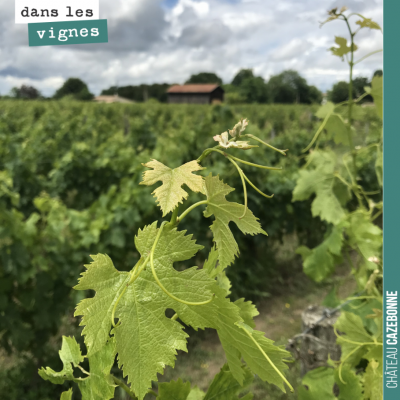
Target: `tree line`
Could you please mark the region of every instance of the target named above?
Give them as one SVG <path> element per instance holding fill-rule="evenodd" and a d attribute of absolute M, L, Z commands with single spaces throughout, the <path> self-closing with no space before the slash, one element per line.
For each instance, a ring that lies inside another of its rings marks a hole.
<path fill-rule="evenodd" d="M 319 89 L 312 85 L 308 85 L 307 81 L 296 70 L 287 70 L 273 76 L 267 81 L 260 76 L 255 76 L 252 69 L 241 69 L 234 77 L 230 83 L 224 84 L 219 76 L 211 72 L 201 72 L 190 77 L 184 84 L 207 84 L 214 83 L 220 85 L 225 91 L 225 102 L 229 104 L 257 103 L 262 104 L 272 103 L 291 104 L 304 104 L 321 103 L 323 95 Z M 163 103 L 167 103 L 167 91 L 171 84 L 165 83 L 157 84 L 143 84 L 139 85 L 115 86 L 102 90 L 101 95 L 116 95 L 137 102 L 142 102 L 153 99 Z M 94 96 L 89 90 L 87 84 L 78 78 L 69 78 L 64 83 L 53 95 L 53 99 L 69 98 L 86 101 L 93 100 Z M 27 99 L 45 99 L 34 86 L 23 85 L 19 87 L 14 87 L 6 98 Z M 349 85 L 347 81 L 341 81 L 334 84 L 332 89 L 327 91 L 327 99 L 335 103 L 339 103 L 348 99 Z M 370 86 L 370 80 L 366 77 L 356 77 L 353 82 L 353 97 L 359 97 L 364 91 L 364 86 Z M 383 75 L 382 70 L 376 70 L 373 75 Z M 373 101 L 368 95 L 363 101 Z"/>

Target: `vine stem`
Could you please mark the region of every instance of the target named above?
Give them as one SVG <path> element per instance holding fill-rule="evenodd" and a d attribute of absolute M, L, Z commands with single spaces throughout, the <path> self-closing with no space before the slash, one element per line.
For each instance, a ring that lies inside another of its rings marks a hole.
<path fill-rule="evenodd" d="M 121 293 L 115 303 L 112 312 L 111 319 L 113 327 L 115 328 L 119 325 L 115 323 L 115 314 L 117 306 L 125 293 L 129 285 L 133 283 L 139 276 L 143 269 L 147 263 L 149 258 L 149 256 L 148 255 L 142 264 L 141 262 L 144 258 L 140 258 L 139 260 L 133 269 L 132 268 L 131 274 L 132 274 L 130 279 Z M 136 273 L 137 269 L 139 271 Z M 138 267 L 140 266 L 141 268 Z"/>
<path fill-rule="evenodd" d="M 278 374 L 281 378 L 288 386 L 291 392 L 293 393 L 294 391 L 293 387 L 291 385 L 287 380 L 285 377 L 274 364 L 259 344 L 254 338 L 252 334 L 244 327 L 239 325 L 236 325 L 239 327 L 245 332 L 254 343 L 273 368 Z"/>
<path fill-rule="evenodd" d="M 244 173 L 242 170 L 243 175 L 245 179 L 250 185 L 251 186 L 260 194 L 265 197 L 270 199 L 273 198 L 274 194 L 270 195 L 267 195 L 265 194 L 254 185 Z"/>
<path fill-rule="evenodd" d="M 238 218 L 241 219 L 246 215 L 247 209 L 247 200 L 248 202 L 247 195 L 247 190 L 245 181 L 244 174 L 242 170 L 237 164 L 231 157 L 232 156 L 227 156 L 228 160 L 235 166 L 240 176 L 242 182 L 244 194 L 244 210 L 243 214 Z"/>
<path fill-rule="evenodd" d="M 353 63 L 355 64 L 352 65 L 355 65 L 372 55 L 383 51 L 383 49 L 378 49 L 380 50 L 373 51 L 369 53 L 360 59 Z"/>
<path fill-rule="evenodd" d="M 110 374 L 115 384 L 119 386 L 134 400 L 138 400 L 138 398 L 136 396 L 124 382 L 113 375 Z"/>
<path fill-rule="evenodd" d="M 177 223 L 181 222 L 182 219 L 195 208 L 199 206 L 204 204 L 208 204 L 208 200 L 202 200 L 204 201 L 200 201 L 194 204 L 188 208 L 176 219 Z M 160 228 L 161 230 L 161 227 Z"/>
<path fill-rule="evenodd" d="M 266 142 L 265 142 L 259 138 L 251 134 L 247 134 L 243 135 L 243 136 L 251 138 L 259 142 L 276 151 L 285 156 L 286 156 L 286 153 L 288 150 L 289 149 L 283 150 L 278 149 Z"/>
<path fill-rule="evenodd" d="M 214 295 L 208 300 L 207 301 L 199 302 L 189 302 L 178 298 L 171 293 L 163 286 L 156 273 L 154 265 L 154 252 L 158 243 L 160 237 L 164 227 L 167 222 L 165 220 L 161 225 L 158 232 L 155 240 L 152 247 L 150 255 L 150 263 L 153 276 L 159 286 L 168 296 L 177 301 L 184 304 L 197 306 L 198 305 L 204 305 L 209 303 L 213 300 L 214 296 Z"/>
<path fill-rule="evenodd" d="M 325 116 L 325 117 L 322 123 L 318 129 L 309 145 L 304 149 L 302 151 L 303 153 L 309 150 L 317 139 L 324 128 L 328 120 L 332 114 L 332 111 Z"/>
<path fill-rule="evenodd" d="M 353 77 L 354 55 L 354 37 L 355 33 L 352 32 L 348 19 L 343 15 L 345 21 L 348 28 L 350 34 L 351 42 L 350 52 L 351 56 L 349 64 L 350 69 L 349 84 L 349 93 L 348 116 L 348 133 L 349 141 L 351 148 L 351 152 L 353 161 L 353 165 L 355 176 L 357 176 L 356 159 L 356 154 L 355 152 L 353 138 L 351 133 L 352 121 L 353 94 Z"/>

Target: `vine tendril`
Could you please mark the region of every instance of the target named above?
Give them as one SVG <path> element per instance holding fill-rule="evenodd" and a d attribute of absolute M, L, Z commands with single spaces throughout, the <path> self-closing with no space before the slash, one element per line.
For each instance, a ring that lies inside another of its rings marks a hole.
<path fill-rule="evenodd" d="M 164 221 L 161 225 L 159 229 L 158 233 L 152 247 L 150 255 L 150 263 L 153 276 L 159 286 L 168 296 L 177 301 L 184 304 L 189 305 L 204 305 L 209 303 L 213 300 L 214 296 L 214 295 L 208 300 L 207 301 L 199 302 L 189 302 L 178 298 L 172 294 L 163 286 L 156 273 L 154 265 L 154 252 L 157 245 L 163 229 L 165 225 L 168 222 Z"/>

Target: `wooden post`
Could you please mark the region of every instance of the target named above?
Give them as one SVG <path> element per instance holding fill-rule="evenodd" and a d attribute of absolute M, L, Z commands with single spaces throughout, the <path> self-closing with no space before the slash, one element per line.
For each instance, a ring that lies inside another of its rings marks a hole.
<path fill-rule="evenodd" d="M 303 333 L 297 336 L 296 339 L 301 339 L 301 344 L 298 353 L 300 360 L 300 371 L 302 376 L 311 370 L 321 366 L 327 366 L 328 354 L 332 360 L 340 360 L 341 351 L 340 347 L 336 343 L 336 336 L 333 329 L 333 325 L 340 315 L 339 311 L 330 316 L 329 312 L 333 310 L 320 306 L 310 306 L 302 313 L 302 325 Z M 294 343 L 292 338 L 292 348 Z M 327 318 L 323 319 L 324 315 Z"/>

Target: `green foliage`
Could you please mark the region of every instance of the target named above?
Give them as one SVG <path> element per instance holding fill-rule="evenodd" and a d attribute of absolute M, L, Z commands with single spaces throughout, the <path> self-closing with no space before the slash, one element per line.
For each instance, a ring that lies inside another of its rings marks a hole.
<path fill-rule="evenodd" d="M 146 101 L 150 99 L 154 99 L 162 103 L 166 103 L 168 98 L 167 94 L 167 90 L 172 85 L 165 83 L 159 84 L 150 84 L 152 85 L 143 84 L 136 86 L 131 85 L 125 86 L 111 86 L 110 88 L 102 90 L 101 95 L 117 95 L 124 98 L 129 99 L 135 102 L 142 102 Z"/>
<path fill-rule="evenodd" d="M 196 161 L 192 161 L 174 169 L 172 169 L 153 159 L 152 161 L 142 165 L 154 169 L 151 171 L 145 171 L 142 183 L 140 184 L 151 185 L 158 181 L 162 181 L 163 184 L 153 192 L 162 211 L 164 216 L 173 210 L 180 202 L 181 204 L 183 199 L 187 199 L 188 193 L 182 189 L 182 185 L 187 185 L 193 192 L 203 192 L 203 181 L 201 176 L 194 175 L 192 172 L 201 170 L 202 168 Z"/>
<path fill-rule="evenodd" d="M 143 171 L 141 164 L 155 158 L 172 169 L 199 156 L 207 136 L 210 145 L 217 145 L 211 137 L 233 126 L 242 116 L 249 116 L 251 122 L 246 131 L 266 141 L 275 134 L 272 145 L 290 150 L 285 158 L 276 152 L 266 152 L 260 147 L 241 152 L 243 160 L 285 168 L 277 173 L 259 173 L 255 167 L 247 167 L 246 176 L 263 192 L 274 195 L 272 201 L 257 194 L 252 188 L 248 188 L 248 205 L 262 221 L 267 221 L 268 241 L 264 235 L 234 235 L 241 252 L 234 267 L 226 270 L 232 288 L 223 272 L 212 277 L 230 291 L 232 300 L 245 296 L 254 300 L 262 293 L 277 290 L 275 285 L 283 272 L 275 257 L 275 246 L 287 234 L 297 234 L 301 243 L 313 248 L 325 230 L 325 223 L 313 218 L 309 209 L 310 201 L 293 203 L 292 209 L 288 207 L 302 161 L 301 153 L 316 122 L 313 117 L 314 107 L 304 106 L 185 106 L 102 104 L 66 102 L 30 102 L 1 100 L 0 120 L 0 309 L 4 314 L 0 319 L 1 345 L 5 351 L 12 352 L 19 363 L 2 371 L 0 386 L 6 400 L 23 398 L 30 391 L 29 400 L 57 398 L 66 387 L 39 384 L 34 378 L 36 368 L 47 364 L 57 370 L 57 353 L 49 339 L 59 331 L 61 318 L 72 313 L 74 304 L 81 300 L 85 292 L 71 290 L 83 269 L 82 265 L 91 263 L 88 254 L 108 254 L 120 271 L 131 271 L 139 257 L 133 238 L 139 228 L 152 223 L 158 210 L 150 195 L 152 188 L 139 185 Z M 208 235 L 211 219 L 203 218 L 199 207 L 185 217 L 179 224 L 192 233 L 195 225 L 197 242 L 209 249 L 211 245 Z M 233 173 L 236 169 L 218 154 L 211 153 L 207 162 L 208 173 L 218 174 L 233 187 L 241 187 L 241 178 Z M 374 108 L 367 108 L 364 119 L 357 127 L 357 132 L 364 132 L 368 127 L 375 136 L 380 126 Z M 372 148 L 367 161 L 372 165 L 365 176 L 373 183 L 376 174 L 374 168 L 376 148 Z M 237 189 L 229 194 L 229 202 L 243 203 L 243 194 Z M 192 265 L 202 265 L 208 253 L 198 252 Z M 190 192 L 189 202 L 205 199 L 201 194 Z M 320 141 L 320 149 L 331 142 Z"/>
<path fill-rule="evenodd" d="M 306 164 L 300 172 L 293 194 L 293 201 L 302 201 L 314 196 L 311 208 L 313 214 L 330 224 L 321 244 L 311 249 L 305 246 L 298 247 L 297 252 L 302 256 L 304 272 L 317 282 L 324 281 L 334 270 L 336 264 L 341 263 L 345 255 L 348 259 L 361 296 L 348 299 L 349 307 L 341 313 L 334 327 L 341 350 L 340 362 L 330 362 L 330 368 L 318 368 L 307 373 L 303 379 L 304 386 L 299 390 L 299 399 L 336 399 L 340 400 L 357 399 L 382 399 L 382 287 L 376 280 L 382 278 L 382 231 L 375 221 L 382 212 L 382 144 L 381 123 L 377 135 L 357 135 L 354 127 L 364 112 L 356 105 L 369 94 L 373 98 L 377 115 L 382 119 L 382 77 L 377 74 L 372 80 L 370 88 L 360 77 L 357 82 L 352 76 L 354 63 L 353 54 L 357 47 L 354 43 L 354 37 L 358 31 L 352 32 L 347 19 L 355 14 L 346 15 L 343 7 L 338 14 L 335 8 L 326 22 L 338 19 L 344 20 L 349 30 L 351 43 L 348 47 L 346 38 L 336 37 L 335 42 L 340 46 L 331 48 L 332 53 L 348 61 L 350 72 L 350 83 L 339 82 L 331 93 L 331 101 L 344 103 L 345 107 L 328 102 L 317 111 L 316 116 L 324 120 L 311 142 L 304 151 L 309 150 L 315 142 L 317 148 L 323 131 L 327 132 L 327 138 L 339 146 L 335 149 L 311 150 Z M 362 175 L 370 160 L 374 161 L 376 180 L 372 192 Z M 379 25 L 358 14 L 363 19 L 356 22 L 361 28 L 380 29 Z M 338 398 L 334 393 L 334 382 L 339 390 Z M 331 299 L 336 303 L 335 296 L 331 294 Z M 355 255 L 356 263 L 350 259 Z M 365 94 L 359 90 L 362 85 Z M 354 100 L 353 95 L 359 96 Z"/>
<path fill-rule="evenodd" d="M 233 221 L 243 233 L 252 235 L 260 233 L 267 235 L 256 218 L 250 210 L 247 211 L 244 217 L 242 217 L 245 207 L 239 204 L 227 201 L 225 197 L 234 190 L 217 177 L 212 177 L 210 174 L 205 181 L 205 190 L 207 197 L 207 208 L 203 215 L 208 218 L 214 215 L 215 219 L 210 228 L 212 232 L 217 246 L 219 258 L 219 270 L 221 271 L 233 263 L 235 256 L 238 256 L 239 250 L 238 246 L 229 227 L 229 222 Z"/>
<path fill-rule="evenodd" d="M 334 382 L 334 377 L 331 369 L 322 367 L 310 371 L 304 377 L 302 382 L 304 386 L 299 387 L 298 396 L 299 400 L 336 400 L 332 390 Z"/>
<path fill-rule="evenodd" d="M 242 367 L 245 377 L 242 385 L 239 384 L 230 371 L 228 365 L 225 364 L 214 378 L 209 387 L 206 393 L 205 393 L 196 387 L 192 388 L 189 382 L 184 382 L 180 379 L 166 383 L 159 384 L 159 393 L 156 400 L 240 400 L 251 400 L 254 396 L 250 393 L 243 396 L 239 397 L 240 393 L 244 391 L 254 381 L 254 376 L 247 367 Z"/>
<path fill-rule="evenodd" d="M 184 83 L 187 84 L 213 84 L 213 83 L 221 85 L 223 80 L 214 73 L 208 72 L 199 72 L 201 73 L 191 75 L 191 77 Z"/>
<path fill-rule="evenodd" d="M 296 103 L 303 103 L 308 104 L 317 103 L 321 103 L 322 97 L 321 93 L 313 86 L 309 86 L 304 78 L 299 75 L 299 73 L 293 70 L 286 70 L 279 74 L 271 77 L 267 84 L 271 95 L 272 102 L 285 104 Z"/>
<path fill-rule="evenodd" d="M 216 378 L 205 395 L 205 399 L 231 398 L 252 381 L 253 375 L 241 361 L 264 381 L 274 384 L 285 392 L 284 383 L 293 391 L 283 373 L 290 355 L 282 346 L 277 346 L 261 332 L 254 330 L 253 316 L 259 314 L 253 304 L 242 300 L 234 303 L 227 296 L 230 285 L 228 278 L 220 273 L 233 262 L 239 248 L 227 224 L 233 220 L 243 233 L 265 233 L 251 211 L 247 209 L 247 193 L 244 186 L 245 205 L 229 202 L 225 198 L 233 189 L 211 174 L 206 178 L 191 173 L 203 169 L 200 165 L 212 151 L 220 153 L 235 165 L 244 185 L 244 173 L 234 161 L 264 168 L 271 168 L 249 163 L 217 149 L 230 146 L 222 144 L 206 149 L 198 159 L 172 169 L 155 160 L 143 165 L 153 169 L 144 173 L 142 184 L 151 185 L 161 180 L 163 184 L 155 193 L 164 215 L 173 210 L 170 222 L 164 221 L 158 229 L 156 221 L 140 230 L 135 238 L 135 246 L 141 258 L 129 272 L 117 271 L 108 255 L 92 256 L 94 262 L 88 265 L 75 289 L 96 291 L 94 297 L 81 300 L 74 314 L 83 316 L 81 324 L 85 326 L 82 332 L 87 349 L 87 356 L 91 369 L 86 378 L 75 378 L 71 364 L 76 368 L 83 359 L 76 340 L 65 338 L 60 355 L 65 368 L 58 373 L 49 368 L 38 371 L 41 377 L 56 384 L 69 380 L 78 383 L 83 399 L 107 400 L 113 397 L 115 385 L 121 386 L 130 396 L 142 400 L 167 365 L 173 366 L 178 350 L 187 351 L 186 342 L 187 334 L 182 323 L 195 329 L 214 328 L 226 353 L 228 364 Z M 177 271 L 173 264 L 193 258 L 203 247 L 177 227 L 190 211 L 205 203 L 207 208 L 203 215 L 208 218 L 214 214 L 215 220 L 211 228 L 215 243 L 204 269 L 194 267 Z M 190 385 L 177 381 L 160 388 L 159 398 L 186 399 L 190 393 Z M 189 195 L 180 189 L 183 184 L 204 195 L 207 199 L 194 204 L 178 216 L 178 203 Z M 243 119 L 229 131 L 232 137 L 231 143 L 238 144 L 248 124 L 247 119 Z M 127 380 L 127 385 L 109 373 L 117 353 L 119 367 Z M 167 308 L 176 312 L 171 319 L 166 316 Z M 261 141 L 250 134 L 251 139 Z M 246 400 L 252 395 L 245 395 Z"/>
<path fill-rule="evenodd" d="M 54 99 L 60 99 L 66 96 L 71 96 L 77 100 L 92 100 L 94 95 L 90 93 L 87 86 L 83 81 L 78 78 L 68 78 L 64 83 L 56 92 L 54 95 Z"/>
<path fill-rule="evenodd" d="M 330 49 L 333 55 L 335 55 L 339 57 L 343 60 L 344 60 L 344 55 L 345 55 L 352 51 L 356 51 L 357 50 L 357 46 L 355 45 L 351 45 L 354 47 L 348 46 L 347 45 L 347 39 L 346 39 L 342 37 L 337 37 L 336 35 L 335 39 L 335 43 L 340 47 L 331 47 Z"/>

